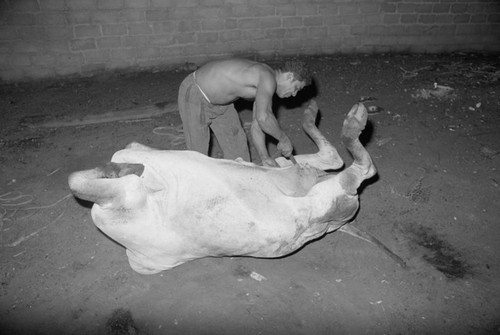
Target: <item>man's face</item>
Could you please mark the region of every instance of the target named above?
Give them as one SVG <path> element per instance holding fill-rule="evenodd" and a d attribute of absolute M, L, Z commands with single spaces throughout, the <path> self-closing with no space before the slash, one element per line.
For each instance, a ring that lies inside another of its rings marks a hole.
<path fill-rule="evenodd" d="M 277 84 L 276 94 L 281 98 L 295 97 L 298 91 L 299 91 L 305 87 L 305 81 L 294 80 L 292 73 L 285 73 L 283 80 L 278 81 Z"/>

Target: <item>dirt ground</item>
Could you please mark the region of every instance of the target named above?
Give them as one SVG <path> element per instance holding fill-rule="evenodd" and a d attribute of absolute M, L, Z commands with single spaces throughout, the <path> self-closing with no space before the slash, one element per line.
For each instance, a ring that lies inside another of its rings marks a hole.
<path fill-rule="evenodd" d="M 240 257 L 209 258 L 193 261 L 156 275 L 139 275 L 130 268 L 123 248 L 100 232 L 92 222 L 89 205 L 75 200 L 67 186 L 67 176 L 74 171 L 92 168 L 108 161 L 113 153 L 133 141 L 162 149 L 184 149 L 180 120 L 177 110 L 155 117 L 73 126 L 64 123 L 110 112 L 120 116 L 120 111 L 151 106 L 160 103 L 175 104 L 178 86 L 187 73 L 186 68 L 144 73 L 116 74 L 91 78 L 0 86 L 0 178 L 0 334 L 500 334 L 500 154 L 500 57 L 470 54 L 445 55 L 401 55 L 305 57 L 315 72 L 315 85 L 299 93 L 296 99 L 281 100 L 277 114 L 279 122 L 292 140 L 298 154 L 315 151 L 313 144 L 300 127 L 305 101 L 315 96 L 320 108 L 319 128 L 336 147 L 348 165 L 351 159 L 340 143 L 339 135 L 343 119 L 350 107 L 361 99 L 373 107 L 363 141 L 377 166 L 378 175 L 364 184 L 360 196 L 361 209 L 352 224 L 376 236 L 409 264 L 405 270 L 369 243 L 340 232 L 329 234 L 284 259 L 260 259 Z M 247 103 L 240 104 L 242 122 L 248 127 L 251 116 Z M 221 157 L 216 145 L 212 155 Z"/>

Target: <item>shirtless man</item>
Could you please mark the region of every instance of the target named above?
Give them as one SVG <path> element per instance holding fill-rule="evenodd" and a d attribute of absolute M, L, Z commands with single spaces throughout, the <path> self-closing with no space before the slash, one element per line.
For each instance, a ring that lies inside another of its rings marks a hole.
<path fill-rule="evenodd" d="M 281 129 L 272 111 L 272 99 L 275 92 L 280 99 L 295 96 L 299 90 L 310 84 L 312 80 L 311 74 L 305 65 L 298 61 L 288 61 L 280 69 L 273 69 L 265 64 L 243 59 L 229 59 L 208 63 L 186 77 L 180 86 L 178 98 L 179 110 L 183 125 L 187 148 L 208 155 L 210 135 L 210 129 L 214 132 L 226 159 L 234 159 L 240 157 L 246 161 L 250 161 L 249 151 L 246 136 L 233 102 L 239 98 L 254 100 L 251 133 L 253 142 L 264 166 L 277 166 L 276 162 L 270 157 L 266 147 L 265 134 L 269 134 L 279 142 L 277 148 L 283 156 L 288 157 L 292 154 L 293 147 L 289 138 Z"/>

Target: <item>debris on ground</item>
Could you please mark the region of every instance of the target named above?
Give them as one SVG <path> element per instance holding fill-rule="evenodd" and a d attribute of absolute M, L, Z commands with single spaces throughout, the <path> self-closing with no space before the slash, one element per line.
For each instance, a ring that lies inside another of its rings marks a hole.
<path fill-rule="evenodd" d="M 436 98 L 442 100 L 452 100 L 456 98 L 456 94 L 454 89 L 448 86 L 440 85 L 434 83 L 433 89 L 421 89 L 417 90 L 413 95 L 412 93 L 412 98 L 417 99 L 425 99 Z"/>
<path fill-rule="evenodd" d="M 262 275 L 258 273 L 253 271 L 253 272 L 250 273 L 250 277 L 255 280 L 258 281 L 268 280 L 267 279 L 267 278 Z"/>

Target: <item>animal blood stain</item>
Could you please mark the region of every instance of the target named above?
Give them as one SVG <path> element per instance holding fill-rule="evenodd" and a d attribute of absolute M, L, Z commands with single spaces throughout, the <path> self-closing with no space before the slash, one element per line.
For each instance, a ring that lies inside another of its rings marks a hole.
<path fill-rule="evenodd" d="M 450 244 L 446 241 L 438 237 L 430 228 L 424 227 L 414 228 L 413 235 L 414 242 L 428 251 L 423 255 L 423 259 L 442 273 L 449 279 L 463 279 L 469 272 L 470 266 L 462 260 L 462 255 Z"/>

